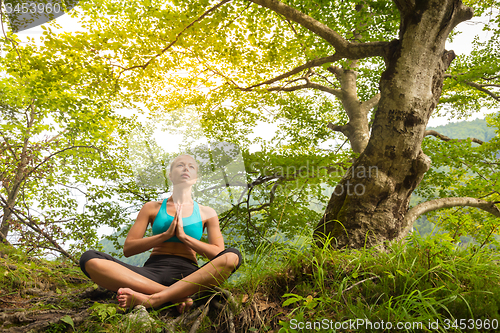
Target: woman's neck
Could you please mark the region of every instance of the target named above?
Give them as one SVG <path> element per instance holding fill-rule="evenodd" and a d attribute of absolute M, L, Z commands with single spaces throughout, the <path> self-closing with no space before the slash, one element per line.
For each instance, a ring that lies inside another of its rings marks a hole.
<path fill-rule="evenodd" d="M 193 201 L 192 197 L 191 196 L 191 188 L 182 188 L 178 189 L 174 188 L 171 198 L 172 201 L 177 204 L 192 203 Z"/>

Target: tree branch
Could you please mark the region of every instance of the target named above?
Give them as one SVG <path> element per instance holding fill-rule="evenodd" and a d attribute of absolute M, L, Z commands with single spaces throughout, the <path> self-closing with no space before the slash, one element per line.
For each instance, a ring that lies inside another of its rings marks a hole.
<path fill-rule="evenodd" d="M 500 96 L 489 90 L 484 87 L 500 87 L 500 85 L 498 84 L 481 84 L 470 81 L 463 80 L 462 82 L 487 94 L 493 98 L 498 101 L 500 101 Z M 453 75 L 449 74 L 445 74 L 443 78 L 452 78 L 458 80 L 458 76 L 463 75 L 465 75 L 465 73 L 461 73 Z M 497 78 L 498 77 L 486 78 L 481 78 L 484 80 L 492 80 Z"/>
<path fill-rule="evenodd" d="M 101 150 L 94 146 L 81 145 L 79 146 L 74 146 L 68 147 L 53 153 L 45 158 L 44 160 L 35 166 L 35 167 L 25 174 L 19 182 L 19 184 L 25 180 L 28 177 L 37 169 L 42 165 L 48 161 L 54 156 L 58 154 L 71 149 L 80 148 L 92 148 L 97 150 L 99 151 Z"/>
<path fill-rule="evenodd" d="M 407 0 L 394 0 L 394 2 L 396 5 L 401 14 L 401 16 L 408 13 L 413 12 L 415 5 L 415 1 Z"/>
<path fill-rule="evenodd" d="M 451 27 L 453 28 L 460 23 L 469 20 L 473 17 L 474 12 L 472 8 L 464 5 L 461 1 L 459 1 L 457 6 L 453 13 L 453 16 L 451 22 Z"/>
<path fill-rule="evenodd" d="M 54 245 L 58 252 L 64 255 L 70 259 L 76 264 L 79 262 L 71 255 L 67 252 L 48 234 L 44 231 L 35 223 L 29 218 L 26 220 L 21 216 L 17 209 L 13 207 L 8 206 L 7 201 L 0 195 L 0 200 L 2 201 L 2 205 L 9 208 L 12 213 L 16 216 L 19 221 L 29 227 L 36 232 L 41 235 L 53 245 Z"/>
<path fill-rule="evenodd" d="M 259 211 L 264 209 L 265 208 L 270 206 L 270 201 L 269 203 L 265 203 L 257 207 L 249 208 L 249 212 Z"/>
<path fill-rule="evenodd" d="M 176 35 L 175 39 L 171 42 L 163 49 L 144 64 L 125 68 L 119 65 L 112 65 L 123 69 L 119 74 L 120 77 L 123 72 L 139 68 L 144 69 L 154 60 L 162 55 L 175 44 L 182 35 L 182 34 L 196 23 L 200 21 L 214 11 L 231 0 L 222 0 L 218 4 L 206 11 L 201 15 L 189 24 L 180 32 Z"/>
<path fill-rule="evenodd" d="M 337 50 L 343 50 L 347 49 L 349 42 L 347 41 L 335 31 L 326 25 L 292 7 L 285 4 L 277 0 L 249 0 L 263 7 L 265 7 L 282 15 L 286 18 L 299 24 L 305 28 L 318 35 L 332 45 Z"/>
<path fill-rule="evenodd" d="M 12 154 L 17 161 L 18 159 L 16 152 L 12 149 L 12 145 L 10 143 L 9 145 L 8 139 L 3 132 L 0 131 L 0 136 L 1 134 L 3 138 L 6 145 L 6 149 L 8 149 Z"/>
<path fill-rule="evenodd" d="M 330 88 L 322 85 L 311 82 L 307 82 L 306 84 L 290 87 L 275 87 L 267 89 L 269 91 L 285 91 L 289 92 L 298 90 L 303 89 L 310 88 L 320 90 L 331 94 L 335 96 L 340 98 L 342 95 L 342 91 L 335 89 Z"/>
<path fill-rule="evenodd" d="M 341 78 L 342 74 L 343 74 L 343 70 L 339 67 L 338 66 L 334 66 L 330 65 L 327 69 L 330 73 L 334 74 L 338 81 L 339 80 L 340 82 Z"/>
<path fill-rule="evenodd" d="M 334 131 L 340 132 L 344 134 L 347 137 L 349 137 L 349 126 L 348 124 L 344 125 L 336 125 L 330 122 L 331 123 L 328 123 L 327 127 Z"/>
<path fill-rule="evenodd" d="M 380 93 L 378 93 L 368 100 L 363 102 L 361 106 L 363 109 L 363 110 L 367 112 L 377 105 L 380 100 Z"/>
<path fill-rule="evenodd" d="M 489 202 L 484 200 L 468 197 L 450 197 L 448 198 L 441 198 L 421 203 L 409 210 L 406 215 L 403 222 L 403 232 L 400 234 L 404 237 L 412 226 L 416 219 L 421 215 L 434 210 L 459 206 L 467 206 L 479 208 L 490 213 L 495 216 L 500 218 L 500 209 L 495 204 L 500 202 Z"/>
<path fill-rule="evenodd" d="M 481 87 L 500 87 L 500 84 L 480 84 Z"/>
<path fill-rule="evenodd" d="M 500 96 L 495 94 L 495 93 L 485 88 L 483 88 L 487 85 L 482 85 L 474 82 L 468 81 L 464 81 L 464 83 L 481 91 L 487 94 L 493 98 L 498 101 L 500 101 Z"/>
<path fill-rule="evenodd" d="M 254 88 L 264 85 L 268 85 L 286 78 L 296 74 L 306 69 L 320 66 L 326 63 L 332 62 L 342 59 L 335 54 L 330 56 L 316 59 L 306 62 L 306 63 L 291 70 L 272 79 L 263 82 L 258 84 L 256 84 L 246 88 L 242 88 L 243 91 L 249 91 Z"/>
<path fill-rule="evenodd" d="M 5 235 L 0 231 L 0 239 L 4 244 L 11 245 L 11 244 L 7 239 Z"/>
<path fill-rule="evenodd" d="M 471 141 L 481 145 L 485 143 L 481 140 L 475 138 L 461 139 L 452 139 L 448 137 L 433 130 L 426 130 L 424 133 L 424 137 L 427 136 L 431 135 L 440 139 L 447 142 L 453 140 L 457 140 L 457 142 L 462 142 L 467 140 L 470 139 Z"/>
<path fill-rule="evenodd" d="M 315 75 L 319 77 L 325 81 L 329 84 L 334 87 L 336 86 L 335 83 L 331 82 L 327 77 L 321 74 L 317 73 L 313 70 L 311 70 L 314 76 Z"/>
<path fill-rule="evenodd" d="M 297 23 L 322 38 L 335 48 L 336 52 L 341 58 L 356 59 L 360 59 L 368 57 L 379 56 L 385 57 L 385 48 L 390 44 L 387 42 L 351 43 L 346 40 L 338 33 L 326 25 L 292 7 L 285 4 L 277 0 L 249 0 L 261 6 L 272 10 L 282 15 L 288 19 Z"/>

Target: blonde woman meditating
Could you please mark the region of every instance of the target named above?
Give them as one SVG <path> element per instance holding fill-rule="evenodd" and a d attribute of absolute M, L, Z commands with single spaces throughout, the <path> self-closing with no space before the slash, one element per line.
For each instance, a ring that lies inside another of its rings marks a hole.
<path fill-rule="evenodd" d="M 240 266 L 242 258 L 240 252 L 233 248 L 224 249 L 224 241 L 220 230 L 218 217 L 214 209 L 200 205 L 191 199 L 191 189 L 197 178 L 198 166 L 194 158 L 189 155 L 181 155 L 174 159 L 170 167 L 169 177 L 173 184 L 173 192 L 171 197 L 160 202 L 152 201 L 145 204 L 140 211 L 134 224 L 131 228 L 125 241 L 123 251 L 127 257 L 153 249 L 151 255 L 142 268 L 126 264 L 104 253 L 90 250 L 84 253 L 80 260 L 80 266 L 83 272 L 97 284 L 116 293 L 120 307 L 130 307 L 141 304 L 147 307 L 157 307 L 167 302 L 178 303 L 177 310 L 182 313 L 194 303 L 189 296 L 222 283 Z M 196 253 L 211 260 L 201 267 L 197 266 Z M 208 234 L 208 243 L 200 241 L 204 228 Z M 153 236 L 144 237 L 147 227 L 151 224 Z"/>

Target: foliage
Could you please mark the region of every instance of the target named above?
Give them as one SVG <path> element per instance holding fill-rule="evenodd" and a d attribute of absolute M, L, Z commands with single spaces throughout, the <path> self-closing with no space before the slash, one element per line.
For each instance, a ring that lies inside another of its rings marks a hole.
<path fill-rule="evenodd" d="M 331 174 L 332 169 L 347 171 L 353 157 L 342 135 L 329 129 L 327 123 L 346 125 L 350 119 L 342 101 L 323 90 L 309 89 L 286 90 L 301 82 L 342 90 L 342 82 L 337 81 L 334 69 L 356 70 L 355 94 L 360 103 L 368 101 L 379 93 L 379 80 L 386 65 L 379 56 L 353 61 L 342 59 L 327 61 L 309 71 L 305 68 L 282 80 L 268 81 L 310 61 L 334 54 L 335 50 L 325 39 L 277 13 L 247 1 L 141 1 L 131 4 L 109 0 L 82 1 L 78 12 L 73 13 L 87 30 L 70 35 L 47 34 L 44 43 L 86 66 L 85 77 L 92 82 L 98 79 L 104 95 L 117 94 L 148 114 L 160 128 L 173 131 L 182 129 L 188 137 L 198 138 L 200 131 L 212 140 L 232 142 L 239 145 L 245 153 L 247 181 L 251 186 L 245 200 L 220 216 L 229 243 L 255 250 L 261 241 L 265 241 L 264 230 L 290 237 L 307 223 L 308 227 L 319 220 L 330 192 L 323 190 L 339 181 L 343 173 Z M 473 53 L 456 58 L 446 75 L 440 108 L 437 113 L 459 118 L 467 116 L 485 106 L 492 108 L 498 106 L 496 95 L 498 34 L 496 26 L 497 18 L 493 16 L 484 29 L 490 29 L 493 36 L 486 42 L 475 41 Z M 323 23 L 349 41 L 390 41 L 399 37 L 400 12 L 392 1 L 366 1 L 362 4 L 352 1 L 283 1 L 288 5 Z M 429 152 L 443 149 L 452 143 L 428 146 L 426 152 L 434 160 L 429 182 L 438 181 L 443 189 L 439 195 L 466 195 L 480 197 L 480 193 L 469 188 L 457 189 L 469 180 L 457 175 L 465 167 L 457 168 L 454 176 L 439 177 L 442 156 Z M 284 166 L 304 167 L 307 163 L 326 172 L 307 180 L 289 172 L 280 172 Z M 468 1 L 478 16 L 499 7 L 496 1 Z M 255 128 L 265 125 L 277 130 L 271 138 L 256 137 Z M 155 162 L 141 165 L 141 173 L 156 170 L 162 158 L 156 158 Z M 419 195 L 429 200 L 437 196 L 424 186 Z M 466 151 L 463 143 L 449 151 L 457 154 Z M 308 204 L 312 200 L 324 203 L 315 210 Z M 377 108 L 369 111 L 368 118 L 373 121 Z M 252 143 L 258 145 L 259 152 L 252 151 Z M 286 208 L 290 199 L 294 204 L 290 209 Z M 158 155 L 153 146 L 151 156 Z M 455 31 L 451 38 L 460 38 Z M 457 162 L 458 156 L 449 160 Z"/>
<path fill-rule="evenodd" d="M 75 329 L 74 322 L 70 316 L 66 315 L 64 316 L 63 316 L 60 320 L 64 322 L 65 323 L 66 323 L 71 326 L 74 331 Z"/>
<path fill-rule="evenodd" d="M 9 225 L 16 234 L 15 244 L 23 244 L 28 250 L 59 249 L 55 244 L 71 243 L 70 253 L 90 246 L 98 248 L 96 229 L 106 224 L 119 232 L 111 238 L 116 248 L 132 222 L 128 215 L 136 212 L 142 203 L 159 198 L 168 188 L 165 183 L 165 163 L 169 158 L 151 138 L 156 128 L 136 125 L 136 118 L 126 119 L 116 111 L 123 107 L 143 115 L 161 130 L 182 131 L 195 142 L 202 133 L 211 140 L 232 142 L 241 147 L 245 161 L 246 187 L 242 201 L 219 216 L 228 244 L 255 251 L 262 242 L 287 241 L 302 229 L 320 220 L 334 188 L 356 158 L 342 134 L 329 130 L 328 123 L 346 125 L 350 119 L 342 101 L 318 89 L 286 90 L 296 83 L 305 81 L 333 89 L 342 89 L 334 70 L 356 71 L 355 95 L 359 103 L 370 101 L 379 91 L 379 81 L 386 65 L 380 56 L 353 61 L 343 59 L 326 61 L 311 72 L 304 68 L 283 80 L 260 84 L 309 61 L 334 54 L 333 46 L 315 33 L 277 13 L 247 1 L 142 1 L 131 3 L 109 0 L 84 1 L 70 14 L 80 19 L 84 29 L 75 33 L 56 33 L 47 25 L 38 48 L 32 41 L 21 47 L 16 36 L 9 32 L 3 38 L 2 79 L 3 139 L 0 143 L 3 207 L 14 203 L 17 215 L 4 214 L 3 226 Z M 443 143 L 425 139 L 423 147 L 434 163 L 418 194 L 426 199 L 449 196 L 469 196 L 497 200 L 495 153 L 498 145 L 495 140 L 478 148 L 464 141 Z M 486 42 L 475 41 L 472 54 L 456 58 L 446 77 L 440 112 L 457 117 L 468 115 L 482 106 L 495 107 L 498 100 L 484 89 L 495 95 L 498 45 L 497 18 L 493 17 L 489 26 L 493 36 Z M 392 1 L 365 1 L 362 5 L 353 1 L 290 1 L 285 3 L 320 21 L 352 42 L 390 41 L 399 37 L 400 14 Z M 468 221 L 451 217 L 441 219 L 451 228 L 461 224 L 454 238 L 469 234 L 482 244 L 497 230 L 495 220 L 482 213 L 470 213 Z M 497 1 L 470 1 L 477 14 L 499 7 Z M 264 124 L 277 131 L 271 138 L 257 137 L 255 129 Z M 75 191 L 83 191 L 86 203 L 82 214 L 74 197 Z M 21 121 L 33 111 L 33 124 L 30 128 Z M 19 171 L 27 176 L 17 185 L 14 180 Z M 377 110 L 374 106 L 366 116 L 373 121 Z M 23 146 L 26 151 L 26 160 L 20 159 Z M 480 220 L 487 220 L 483 227 L 477 228 Z M 479 161 L 490 163 L 488 167 L 478 165 Z"/>
<path fill-rule="evenodd" d="M 304 156 L 282 156 L 276 152 L 244 152 L 245 164 L 250 183 L 254 177 L 277 177 L 271 184 L 264 183 L 256 186 L 252 191 L 248 207 L 253 211 L 249 222 L 247 203 L 246 199 L 242 201 L 242 205 L 225 212 L 219 216 L 225 239 L 228 245 L 246 249 L 248 253 L 259 252 L 258 248 L 264 244 L 282 242 L 292 239 L 298 233 L 302 233 L 304 225 L 310 225 L 324 210 L 324 202 L 331 194 L 336 181 L 343 173 L 342 169 L 336 170 L 329 168 L 329 156 L 319 159 L 312 164 L 303 165 Z M 437 218 L 422 216 L 415 224 L 414 228 L 424 235 L 441 230 L 447 224 L 446 230 L 452 231 L 464 243 L 469 243 L 477 228 L 462 229 L 458 222 L 466 216 L 458 213 L 450 214 L 444 213 L 438 228 L 433 225 L 439 222 Z M 441 133 L 453 138 L 477 136 L 478 133 L 485 133 L 483 139 L 490 138 L 495 134 L 493 128 L 487 126 L 486 120 L 477 119 L 471 122 L 464 121 L 435 128 Z M 153 139 L 148 145 L 151 149 L 148 156 L 147 150 L 142 151 L 143 163 L 137 163 L 134 167 L 142 166 L 149 170 L 161 168 L 161 160 L 169 161 L 169 155 L 163 155 Z M 433 199 L 436 181 L 425 178 L 423 183 L 412 196 L 411 207 L 422 201 L 426 198 Z M 104 252 L 120 256 L 124 237 L 118 239 L 118 245 L 105 239 L 101 240 Z M 142 265 L 150 254 L 146 253 L 127 258 L 122 258 L 125 262 L 135 265 Z M 163 180 L 153 181 L 139 171 L 138 175 L 143 178 L 142 184 L 159 184 L 158 191 L 162 189 Z M 265 202 L 270 202 L 270 189 L 275 186 L 274 196 L 270 205 L 266 207 Z M 303 177 L 293 178 L 294 173 L 300 172 Z M 259 206 L 263 207 L 259 212 L 254 209 Z M 441 143 L 440 147 L 447 147 L 447 143 Z M 256 225 L 248 230 L 247 225 Z M 425 192 L 426 187 L 430 188 L 429 192 Z M 151 177 L 159 177 L 152 173 Z M 139 156 L 134 159 L 139 162 Z M 482 230 L 489 230 L 483 226 Z M 432 170 L 427 177 L 433 174 Z M 137 156 L 141 151 L 136 151 Z M 197 200 L 203 199 L 197 196 Z"/>
<path fill-rule="evenodd" d="M 392 323 L 394 329 L 397 322 L 421 323 L 428 328 L 431 323 L 440 322 L 438 332 L 450 331 L 452 325 L 457 325 L 456 319 L 479 322 L 498 322 L 500 304 L 498 280 L 500 273 L 497 262 L 499 254 L 486 248 L 479 249 L 457 247 L 449 234 L 425 237 L 415 233 L 408 238 L 407 243 L 395 243 L 390 245 L 387 252 L 380 252 L 374 249 L 334 251 L 328 248 L 304 247 L 299 250 L 279 249 L 263 252 L 261 257 L 254 261 L 257 266 L 249 269 L 260 267 L 259 261 L 278 259 L 276 264 L 259 274 L 258 288 L 254 290 L 251 275 L 244 276 L 239 287 L 249 294 L 267 294 L 271 300 L 281 299 L 281 312 L 287 316 L 280 321 L 281 332 L 298 332 L 297 322 L 310 323 L 326 320 L 328 324 L 357 323 L 356 331 L 365 332 L 373 331 L 365 323 Z M 405 332 L 420 332 L 417 326 L 397 330 Z M 454 330 L 458 332 L 483 330 L 479 327 L 475 330 Z M 358 320 L 365 320 L 361 325 Z M 446 322 L 449 329 L 444 328 Z"/>
<path fill-rule="evenodd" d="M 112 321 L 112 320 L 117 314 L 117 309 L 118 309 L 116 304 L 103 304 L 96 302 L 90 307 L 90 308 L 92 316 L 96 317 L 101 323 L 105 323 L 107 321 Z M 124 309 L 119 309 L 122 310 Z"/>
<path fill-rule="evenodd" d="M 414 193 L 427 199 L 450 197 L 469 197 L 482 198 L 494 202 L 500 199 L 499 194 L 500 190 L 498 178 L 499 172 L 498 157 L 500 153 L 498 129 L 496 133 L 488 134 L 490 140 L 478 146 L 470 140 L 454 140 L 445 142 L 432 138 L 426 138 L 423 143 L 424 152 L 432 158 L 433 168 L 427 172 L 419 187 Z M 483 246 L 487 244 L 499 245 L 493 236 L 498 234 L 499 220 L 488 213 L 471 208 L 457 207 L 428 214 L 428 218 L 453 235 L 455 241 L 459 241 L 462 236 L 470 237 Z M 454 138 L 461 134 L 464 139 L 475 134 L 469 130 L 471 123 L 463 123 L 459 125 L 451 125 L 444 131 L 449 131 Z M 488 116 L 487 121 L 490 126 L 495 124 L 495 119 L 499 117 L 499 113 Z M 483 131 L 492 131 L 482 126 Z M 476 133 L 481 132 L 476 129 Z"/>
<path fill-rule="evenodd" d="M 482 24 L 484 32 L 488 34 L 488 39 L 483 41 L 476 37 L 472 43 L 472 50 L 470 54 L 459 55 L 452 63 L 449 70 L 449 74 L 445 82 L 438 112 L 443 115 L 451 111 L 456 114 L 461 118 L 468 115 L 473 111 L 478 111 L 482 109 L 496 109 L 498 106 L 498 96 L 495 89 L 491 90 L 492 87 L 497 87 L 499 83 L 498 72 L 499 68 L 495 60 L 498 56 L 499 48 L 499 34 L 498 27 L 499 19 L 497 15 L 485 15 L 486 22 Z M 498 4 L 494 1 L 489 1 L 482 4 L 472 4 L 479 15 L 485 11 L 493 11 L 498 10 Z"/>
<path fill-rule="evenodd" d="M 0 243 L 0 289 L 6 293 L 21 294 L 25 289 L 35 288 L 43 290 L 49 289 L 60 295 L 61 291 L 69 288 L 73 288 L 77 285 L 82 283 L 82 278 L 75 279 L 74 276 L 82 276 L 80 269 L 67 260 L 47 261 L 43 261 L 26 254 L 20 249 L 16 249 Z M 63 306 L 67 305 L 65 300 L 60 300 Z"/>
<path fill-rule="evenodd" d="M 475 330 L 461 330 L 459 320 L 455 324 L 455 319 L 463 319 L 470 325 L 471 319 L 476 323 L 492 323 L 499 320 L 500 296 L 498 253 L 487 248 L 477 249 L 457 247 L 449 234 L 423 238 L 416 232 L 404 243 L 393 243 L 385 253 L 372 249 L 333 251 L 327 246 L 320 248 L 312 245 L 311 235 L 304 235 L 283 247 L 263 244 L 252 258 L 246 256 L 244 265 L 240 268 L 244 274 L 233 285 L 225 284 L 237 299 L 242 300 L 243 311 L 252 311 L 262 304 L 270 304 L 274 313 L 280 313 L 261 321 L 257 320 L 250 322 L 255 330 L 267 328 L 288 332 L 300 331 L 292 324 L 298 322 L 312 322 L 325 319 L 330 323 L 347 323 L 362 319 L 372 323 L 391 322 L 394 326 L 398 322 L 422 322 L 425 326 L 440 320 L 440 331 L 445 333 L 444 323 L 457 326 L 456 332 L 484 331 L 479 328 Z M 75 326 L 75 332 L 101 331 L 132 332 L 135 324 L 126 321 L 124 316 L 115 304 L 92 303 L 85 306 L 92 308 L 92 314 L 87 320 Z M 67 285 L 58 285 L 62 292 L 58 297 L 64 297 L 73 287 L 80 295 L 82 286 L 68 282 L 84 275 L 76 268 L 41 260 L 32 271 L 47 271 L 60 281 L 66 281 Z M 32 262 L 21 251 L 13 252 L 12 248 L 6 247 L 7 258 L 0 259 L 0 270 L 14 263 L 19 264 L 18 269 Z M 19 285 L 14 289 L 10 289 L 8 280 L 2 278 L 0 289 L 21 295 L 29 285 Z M 56 332 L 62 332 L 71 325 L 67 319 L 49 328 Z M 150 315 L 156 319 L 155 326 L 157 332 L 166 326 L 158 319 L 159 313 L 151 311 Z M 70 303 L 59 303 L 59 310 L 68 308 Z M 398 330 L 405 332 L 419 332 L 418 328 Z M 359 332 L 374 331 L 359 325 Z M 1 295 L 4 300 L 10 300 L 9 292 Z M 259 297 L 268 296 L 267 302 L 261 303 Z M 69 276 L 62 272 L 69 269 L 73 272 Z M 261 315 L 272 310 L 262 310 Z"/>
<path fill-rule="evenodd" d="M 115 109 L 126 105 L 125 101 L 102 95 L 91 83 L 88 87 L 80 73 L 88 71 L 71 61 L 71 55 L 62 55 L 48 43 L 38 47 L 34 44 L 21 45 L 15 34 L 8 33 L 2 40 L 0 106 L 2 110 L 0 118 L 0 205 L 2 209 L 1 231 L 13 244 L 34 253 L 59 252 L 69 257 L 90 247 L 97 247 L 99 225 L 117 228 L 131 220 L 127 217 L 128 210 L 121 201 L 133 205 L 151 197 L 151 191 L 139 189 L 128 161 L 128 133 L 135 127 L 134 118 L 130 119 L 118 114 Z M 66 243 L 70 249 L 61 248 Z"/>
<path fill-rule="evenodd" d="M 333 47 L 314 33 L 274 12 L 242 0 L 218 3 L 213 1 L 133 2 L 100 0 L 80 2 L 80 16 L 87 31 L 70 34 L 55 34 L 47 27 L 40 49 L 32 44 L 21 47 L 15 35 L 8 33 L 3 40 L 1 95 L 2 118 L 1 167 L 4 226 L 9 225 L 29 251 L 77 239 L 71 250 L 79 250 L 96 242 L 96 225 L 122 226 L 114 241 L 127 232 L 128 215 L 144 202 L 155 199 L 167 189 L 156 186 L 168 158 L 150 141 L 152 128 L 129 135 L 135 126 L 115 112 L 121 106 L 145 111 L 152 120 L 165 128 L 176 129 L 191 118 L 200 121 L 185 132 L 195 138 L 200 129 L 213 140 L 234 142 L 243 148 L 247 184 L 246 200 L 220 216 L 229 244 L 240 244 L 255 267 L 240 287 L 254 295 L 259 289 L 279 299 L 291 318 L 307 320 L 324 316 L 343 322 L 361 317 L 373 321 L 423 321 L 461 318 L 498 320 L 499 296 L 497 254 L 487 248 L 499 222 L 487 215 L 467 210 L 441 213 L 435 218 L 447 232 L 434 239 L 413 234 L 407 246 L 393 244 L 386 253 L 367 250 L 333 252 L 305 244 L 299 249 L 289 244 L 301 230 L 310 230 L 311 222 L 319 220 L 332 189 L 357 156 L 341 143 L 344 137 L 327 129 L 328 122 L 344 125 L 350 120 L 340 101 L 317 90 L 286 91 L 287 87 L 302 80 L 338 89 L 332 69 L 355 70 L 358 102 L 365 102 L 377 95 L 379 78 L 386 66 L 380 58 L 327 62 L 311 71 L 301 71 L 274 85 L 259 84 L 309 61 L 335 53 Z M 443 142 L 425 138 L 422 149 L 434 162 L 419 190 L 422 199 L 431 199 L 452 196 L 469 196 L 498 202 L 498 134 L 477 148 L 469 140 Z M 497 107 L 494 88 L 497 84 L 498 35 L 495 24 L 491 24 L 492 38 L 485 43 L 476 41 L 472 54 L 457 58 L 447 74 L 439 112 L 460 118 L 484 106 Z M 351 41 L 389 41 L 398 37 L 399 12 L 390 1 L 365 1 L 363 5 L 350 1 L 289 1 L 285 2 L 324 23 Z M 28 282 L 28 271 L 24 263 L 14 272 L 1 266 L 9 290 Z M 110 305 L 95 305 L 95 319 L 112 327 L 119 318 Z M 263 122 L 278 128 L 273 138 L 255 138 L 254 129 Z M 71 188 L 83 189 L 87 203 L 84 213 L 78 213 L 76 200 L 71 197 Z M 464 249 L 456 245 L 461 235 L 473 236 L 478 245 Z M 497 2 L 469 2 L 480 13 L 499 6 Z M 149 151 L 137 151 L 125 138 L 151 143 Z M 487 119 L 496 128 L 500 128 L 500 115 Z M 282 322 L 283 330 L 292 330 L 289 324 Z M 257 152 L 250 146 L 254 142 L 260 145 Z M 14 205 L 14 216 L 5 209 Z M 367 115 L 373 121 L 376 108 Z M 299 171 L 306 165 L 306 178 Z"/>

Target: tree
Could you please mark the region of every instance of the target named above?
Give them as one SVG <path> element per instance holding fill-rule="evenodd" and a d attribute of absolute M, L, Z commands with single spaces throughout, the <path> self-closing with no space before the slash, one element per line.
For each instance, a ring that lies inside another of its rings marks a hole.
<path fill-rule="evenodd" d="M 107 91 L 120 91 L 129 98 L 142 103 L 157 120 L 167 117 L 165 111 L 191 105 L 204 128 L 212 137 L 250 145 L 248 134 L 258 121 L 283 121 L 265 159 L 277 154 L 286 163 L 301 156 L 302 160 L 316 156 L 331 158 L 321 166 L 326 170 L 350 165 L 331 196 L 325 212 L 314 228 L 318 241 L 326 235 L 334 237 L 338 248 L 376 246 L 387 240 L 401 239 L 406 235 L 416 217 L 424 212 L 452 206 L 475 206 L 499 217 L 500 211 L 496 205 L 498 190 L 494 181 L 487 200 L 467 197 L 441 198 L 409 208 L 409 198 L 431 166 L 431 161 L 422 148 L 428 121 L 433 113 L 468 114 L 486 101 L 492 106 L 497 106 L 498 69 L 495 61 L 498 43 L 496 30 L 488 46 L 477 43 L 475 52 L 454 62 L 455 53 L 445 49 L 445 43 L 457 25 L 490 8 L 497 10 L 498 2 L 464 3 L 457 0 L 395 1 L 281 1 L 273 0 L 203 2 L 183 1 L 145 1 L 132 4 L 104 0 L 81 3 L 82 19 L 89 31 L 50 42 L 64 53 L 78 45 L 95 58 L 88 66 L 96 73 L 100 73 Z M 349 141 L 352 152 L 351 159 L 333 157 L 335 149 L 325 154 L 317 146 L 333 137 L 343 137 Z M 277 183 L 298 175 L 275 175 L 267 180 Z"/>
<path fill-rule="evenodd" d="M 117 115 L 112 108 L 118 104 L 108 97 L 93 93 L 92 85 L 86 87 L 80 64 L 69 64 L 65 58 L 59 57 L 56 50 L 31 44 L 23 46 L 14 34 L 7 32 L 2 39 L 2 56 L 0 60 L 2 75 L 0 82 L 0 204 L 1 212 L 0 241 L 23 247 L 29 252 L 40 252 L 55 251 L 74 260 L 74 253 L 97 245 L 97 232 L 99 225 L 119 226 L 129 219 L 125 209 L 115 197 L 120 194 L 124 202 L 134 203 L 140 197 L 132 174 L 123 155 L 127 146 L 124 139 L 133 124 L 127 118 Z M 64 246 L 67 241 L 73 242 L 70 246 Z"/>

